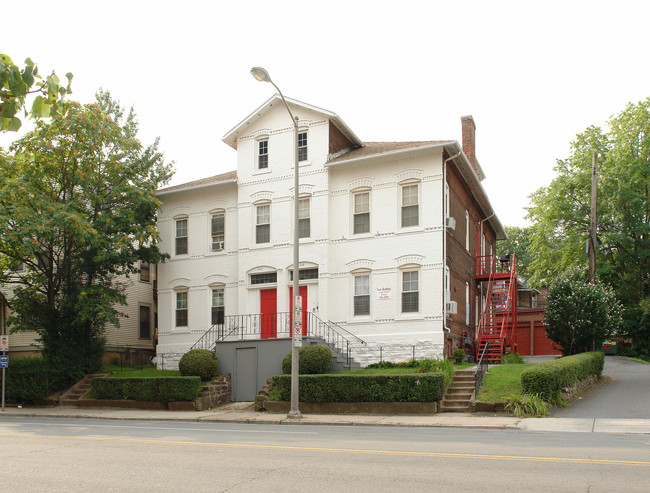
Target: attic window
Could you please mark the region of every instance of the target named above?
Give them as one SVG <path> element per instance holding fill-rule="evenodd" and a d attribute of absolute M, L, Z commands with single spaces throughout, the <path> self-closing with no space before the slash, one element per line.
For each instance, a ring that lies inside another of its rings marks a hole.
<path fill-rule="evenodd" d="M 264 169 L 268 168 L 268 139 L 258 141 L 258 169 Z"/>
<path fill-rule="evenodd" d="M 308 159 L 307 138 L 307 132 L 306 131 L 298 133 L 298 157 L 299 161 L 305 161 Z"/>

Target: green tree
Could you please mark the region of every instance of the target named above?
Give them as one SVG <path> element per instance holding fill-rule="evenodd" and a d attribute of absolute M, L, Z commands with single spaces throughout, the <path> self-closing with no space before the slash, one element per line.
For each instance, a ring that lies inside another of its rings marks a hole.
<path fill-rule="evenodd" d="M 65 95 L 71 94 L 70 84 L 73 77 L 71 73 L 66 73 L 67 86 L 62 85 L 59 77 L 53 72 L 44 79 L 38 72 L 38 67 L 29 57 L 25 61 L 25 65 L 22 69 L 14 63 L 8 55 L 0 53 L 0 131 L 16 131 L 23 125 L 17 115 L 23 109 L 26 117 L 29 113 L 34 118 L 49 117 L 52 113 L 57 111 Z M 27 95 L 37 94 L 32 103 L 31 111 L 27 111 L 25 107 Z"/>
<path fill-rule="evenodd" d="M 496 254 L 500 257 L 506 254 L 516 253 L 519 264 L 519 273 L 523 276 L 528 277 L 528 267 L 534 257 L 531 250 L 531 227 L 518 227 L 504 226 L 508 239 L 497 242 L 496 249 Z"/>
<path fill-rule="evenodd" d="M 617 300 L 613 289 L 606 285 L 598 282 L 594 284 L 587 282 L 584 272 L 576 268 L 571 268 L 554 279 L 549 288 L 545 317 L 546 331 L 548 337 L 562 348 L 563 355 L 570 355 L 595 349 L 596 343 L 615 335 L 622 324 L 622 306 Z"/>
<path fill-rule="evenodd" d="M 650 351 L 650 312 L 644 309 L 650 296 L 650 98 L 635 104 L 630 104 L 620 113 L 610 118 L 606 131 L 593 127 L 578 135 L 572 144 L 570 158 L 558 161 L 556 168 L 557 177 L 547 186 L 532 194 L 528 217 L 533 223 L 531 247 L 535 256 L 530 266 L 531 280 L 534 285 L 544 285 L 571 266 L 585 267 L 587 263 L 586 245 L 589 234 L 592 162 L 593 151 L 598 154 L 598 223 L 597 274 L 606 283 L 613 286 L 624 307 L 625 326 L 621 334 L 634 338 L 635 347 Z"/>
<path fill-rule="evenodd" d="M 97 94 L 97 103 L 83 106 L 74 102 L 65 102 L 49 123 L 39 121 L 35 130 L 13 144 L 9 154 L 0 154 L 0 220 L 4 226 L 0 236 L 0 253 L 15 262 L 24 261 L 25 270 L 6 279 L 13 289 L 10 305 L 14 314 L 8 321 L 13 330 L 37 330 L 44 353 L 54 371 L 59 369 L 67 382 L 99 368 L 103 351 L 103 331 L 106 323 L 119 324 L 117 305 L 125 303 L 123 288 L 118 281 L 119 276 L 138 272 L 140 261 L 155 263 L 165 259 L 157 246 L 156 214 L 160 204 L 155 194 L 158 187 L 171 177 L 171 168 L 157 149 L 157 142 L 144 148 L 136 137 L 138 126 L 133 110 L 127 113 L 105 91 Z"/>

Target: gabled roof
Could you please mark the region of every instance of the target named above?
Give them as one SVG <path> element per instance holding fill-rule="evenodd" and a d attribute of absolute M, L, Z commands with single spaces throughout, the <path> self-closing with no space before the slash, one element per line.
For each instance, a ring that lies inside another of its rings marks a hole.
<path fill-rule="evenodd" d="M 182 184 L 157 190 L 157 195 L 161 195 L 174 192 L 205 187 L 220 184 L 231 183 L 235 183 L 237 179 L 237 171 L 231 171 L 229 172 L 197 180 Z"/>
<path fill-rule="evenodd" d="M 284 105 L 279 94 L 276 94 L 249 115 L 226 134 L 222 140 L 235 149 L 237 149 L 237 138 L 241 135 L 245 133 L 247 126 L 270 111 L 273 106 Z M 319 113 L 329 119 L 343 134 L 352 143 L 358 146 L 363 145 L 361 141 L 337 114 L 327 110 L 301 102 L 297 100 L 286 97 L 284 98 L 290 106 L 295 106 Z M 286 111 L 283 107 L 282 111 Z"/>
<path fill-rule="evenodd" d="M 357 148 L 335 158 L 329 160 L 325 166 L 333 166 L 339 163 L 366 159 L 367 158 L 376 157 L 380 155 L 387 155 L 410 151 L 417 149 L 424 149 L 432 147 L 437 147 L 442 144 L 450 142 L 448 141 L 412 141 L 408 142 L 368 142 L 362 143 L 363 147 Z"/>

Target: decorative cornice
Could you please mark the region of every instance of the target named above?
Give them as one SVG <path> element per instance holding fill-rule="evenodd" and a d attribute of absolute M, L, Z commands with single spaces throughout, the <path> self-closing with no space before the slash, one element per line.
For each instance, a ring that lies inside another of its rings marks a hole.
<path fill-rule="evenodd" d="M 356 179 L 349 182 L 348 185 L 349 189 L 352 190 L 359 188 L 371 188 L 375 179 L 371 177 L 361 177 Z"/>
<path fill-rule="evenodd" d="M 170 280 L 169 285 L 173 288 L 179 288 L 177 287 L 189 288 L 191 282 L 190 279 L 184 278 L 176 278 L 178 279 Z"/>
<path fill-rule="evenodd" d="M 348 267 L 349 272 L 360 269 L 366 269 L 370 270 L 375 261 L 371 259 L 358 259 L 349 262 L 345 265 Z"/>
<path fill-rule="evenodd" d="M 273 191 L 259 191 L 254 193 L 250 195 L 250 197 L 253 203 L 257 202 L 262 201 L 272 200 L 273 195 Z"/>
<path fill-rule="evenodd" d="M 422 261 L 424 258 L 424 256 L 416 254 L 412 254 L 408 255 L 401 256 L 396 258 L 397 265 L 401 267 L 402 266 L 411 264 L 416 265 L 422 265 Z"/>
<path fill-rule="evenodd" d="M 408 180 L 422 180 L 423 170 L 421 169 L 409 169 L 402 171 L 395 174 L 398 183 Z"/>

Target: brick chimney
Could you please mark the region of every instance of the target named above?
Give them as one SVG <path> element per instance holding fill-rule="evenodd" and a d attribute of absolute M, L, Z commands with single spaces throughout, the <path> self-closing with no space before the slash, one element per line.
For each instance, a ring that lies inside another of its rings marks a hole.
<path fill-rule="evenodd" d="M 462 128 L 462 148 L 464 153 L 468 159 L 474 170 L 478 173 L 476 161 L 475 148 L 475 134 L 476 126 L 473 118 L 471 115 L 461 116 Z"/>

